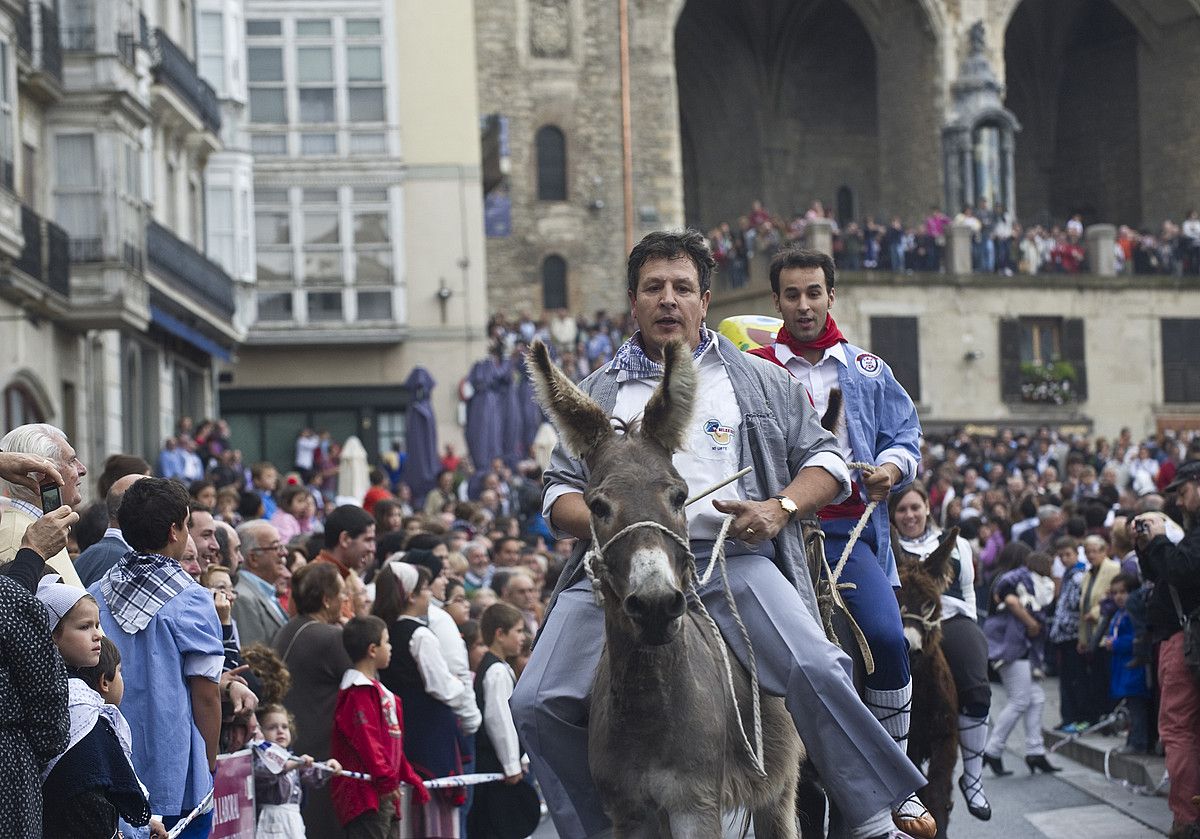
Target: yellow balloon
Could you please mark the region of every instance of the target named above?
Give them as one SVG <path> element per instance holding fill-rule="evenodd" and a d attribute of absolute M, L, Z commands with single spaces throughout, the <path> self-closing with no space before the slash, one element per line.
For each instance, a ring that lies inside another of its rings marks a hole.
<path fill-rule="evenodd" d="M 718 332 L 728 338 L 743 352 L 760 347 L 774 344 L 776 335 L 784 322 L 779 318 L 757 315 L 742 315 L 725 318 L 718 327 Z"/>

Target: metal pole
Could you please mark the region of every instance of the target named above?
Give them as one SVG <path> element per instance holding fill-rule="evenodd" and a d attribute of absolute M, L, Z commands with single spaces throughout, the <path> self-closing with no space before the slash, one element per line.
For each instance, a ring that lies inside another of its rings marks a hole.
<path fill-rule="evenodd" d="M 628 0 L 618 0 L 621 104 L 624 206 L 625 253 L 633 249 L 634 224 L 632 150 L 630 77 L 629 54 L 629 31 Z"/>

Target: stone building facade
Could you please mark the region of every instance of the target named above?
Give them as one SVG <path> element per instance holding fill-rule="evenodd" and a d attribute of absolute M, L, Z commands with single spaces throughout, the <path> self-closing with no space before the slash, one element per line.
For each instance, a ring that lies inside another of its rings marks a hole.
<path fill-rule="evenodd" d="M 936 205 L 947 207 L 943 132 L 956 119 L 955 91 L 971 49 L 971 29 L 982 22 L 982 51 L 1002 88 L 1000 97 L 1015 126 L 1011 206 L 1023 221 L 1053 221 L 1079 211 L 1087 222 L 1125 223 L 1150 229 L 1200 203 L 1200 168 L 1194 165 L 1200 113 L 1200 10 L 1189 0 L 771 0 L 733 3 L 716 0 L 627 0 L 628 108 L 623 108 L 621 0 L 494 0 L 476 5 L 480 113 L 503 121 L 495 176 L 487 179 L 489 308 L 514 314 L 561 307 L 582 311 L 625 306 L 620 273 L 626 250 L 626 211 L 631 210 L 633 239 L 647 230 L 686 223 L 706 229 L 745 214 L 756 198 L 784 217 L 819 199 L 842 219 L 898 215 L 914 222 Z M 624 138 L 628 136 L 631 165 L 626 175 Z"/>

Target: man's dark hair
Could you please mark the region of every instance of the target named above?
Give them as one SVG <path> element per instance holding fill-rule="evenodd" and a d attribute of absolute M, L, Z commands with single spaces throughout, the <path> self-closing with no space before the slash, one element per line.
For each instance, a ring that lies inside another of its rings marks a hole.
<path fill-rule="evenodd" d="M 252 490 L 247 490 L 240 493 L 237 509 L 238 515 L 244 520 L 261 518 L 264 510 L 264 504 L 261 496 L 256 492 Z"/>
<path fill-rule="evenodd" d="M 71 668 L 71 675 L 80 679 L 94 691 L 99 692 L 100 686 L 100 680 L 102 676 L 110 682 L 115 679 L 117 669 L 121 662 L 120 651 L 112 640 L 104 635 L 100 641 L 101 646 L 98 663 L 94 666 L 82 668 Z"/>
<path fill-rule="evenodd" d="M 120 478 L 132 474 L 150 475 L 151 471 L 149 463 L 139 456 L 117 453 L 110 456 L 105 460 L 103 470 L 98 480 L 97 487 L 97 497 L 106 497 L 112 485 Z"/>
<path fill-rule="evenodd" d="M 485 609 L 480 618 L 479 624 L 481 637 L 485 645 L 490 646 L 493 642 L 498 631 L 502 630 L 506 631 L 524 623 L 524 617 L 517 608 L 505 602 L 497 602 Z"/>
<path fill-rule="evenodd" d="M 831 256 L 814 250 L 793 247 L 782 250 L 775 255 L 770 264 L 769 273 L 771 287 L 774 294 L 780 294 L 780 277 L 783 270 L 793 269 L 820 268 L 823 273 L 827 292 L 834 289 L 836 281 L 835 263 Z"/>
<path fill-rule="evenodd" d="M 81 552 L 102 539 L 110 521 L 106 504 L 98 500 L 89 504 L 80 511 L 80 518 L 73 528 L 76 544 Z"/>
<path fill-rule="evenodd" d="M 122 535 L 131 547 L 142 553 L 158 552 L 168 544 L 171 526 L 184 527 L 188 518 L 190 500 L 186 489 L 178 482 L 166 479 L 148 477 L 138 481 L 127 489 L 118 514 L 118 519 Z"/>
<path fill-rule="evenodd" d="M 685 230 L 656 231 L 648 234 L 630 251 L 627 263 L 627 287 L 630 293 L 636 294 L 640 272 L 646 262 L 657 259 L 670 260 L 683 257 L 690 259 L 697 269 L 700 293 L 708 292 L 711 282 L 711 275 L 716 263 L 706 238 L 698 231 L 690 228 Z"/>
<path fill-rule="evenodd" d="M 1124 590 L 1128 593 L 1136 592 L 1140 587 L 1140 581 L 1138 577 L 1132 574 L 1122 572 L 1116 575 L 1111 581 L 1110 586 L 1119 584 L 1123 586 Z"/>
<path fill-rule="evenodd" d="M 349 620 L 342 629 L 342 640 L 343 646 L 352 662 L 356 663 L 363 660 L 368 655 L 370 646 L 380 644 L 387 627 L 382 619 L 373 615 L 362 617 L 356 617 Z"/>
<path fill-rule="evenodd" d="M 213 509 L 193 499 L 188 504 L 189 513 L 204 513 L 212 516 Z"/>
<path fill-rule="evenodd" d="M 324 548 L 331 549 L 336 547 L 343 532 L 347 533 L 351 538 L 356 538 L 364 533 L 367 529 L 375 524 L 373 516 L 360 507 L 352 504 L 346 504 L 338 507 L 330 513 L 326 519 L 324 535 Z"/>

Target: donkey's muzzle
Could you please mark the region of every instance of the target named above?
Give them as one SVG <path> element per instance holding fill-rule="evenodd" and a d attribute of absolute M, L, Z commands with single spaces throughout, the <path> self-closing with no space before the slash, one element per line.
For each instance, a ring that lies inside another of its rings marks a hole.
<path fill-rule="evenodd" d="M 629 594 L 625 599 L 623 604 L 626 613 L 641 631 L 643 642 L 654 645 L 665 644 L 671 640 L 678 628 L 680 618 L 686 610 L 686 599 L 682 591 L 674 589 Z"/>

